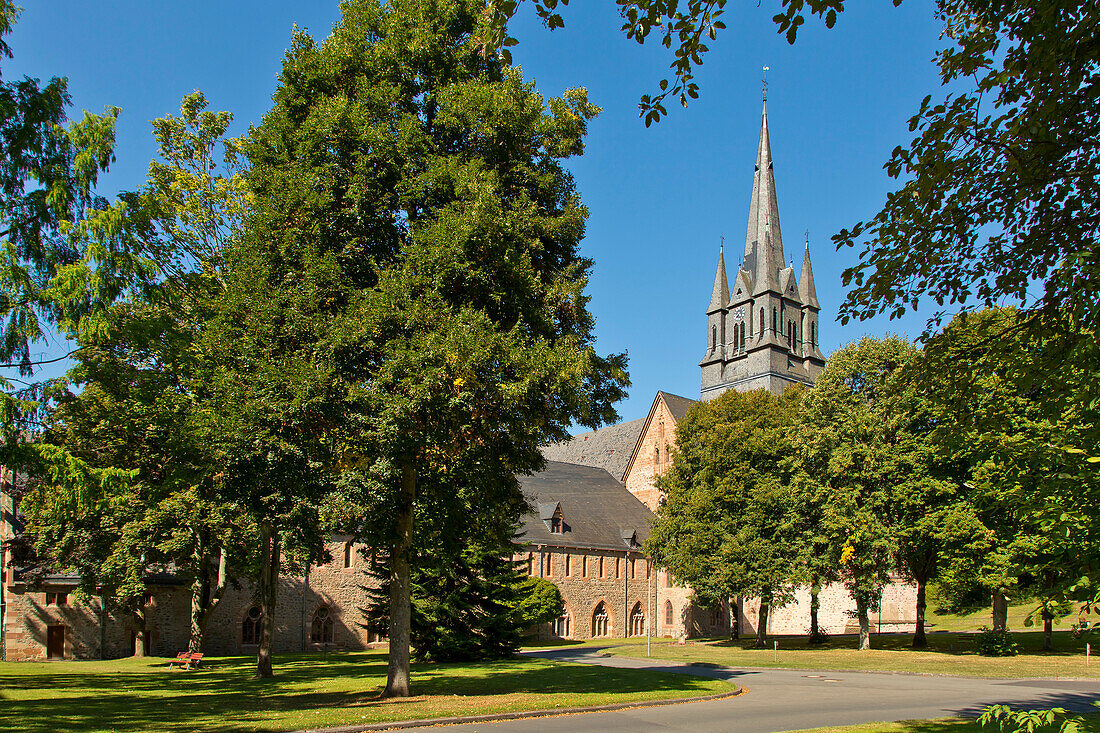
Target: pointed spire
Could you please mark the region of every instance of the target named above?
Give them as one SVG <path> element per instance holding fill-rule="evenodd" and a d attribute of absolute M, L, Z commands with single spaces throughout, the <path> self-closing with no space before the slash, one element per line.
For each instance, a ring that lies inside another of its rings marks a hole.
<path fill-rule="evenodd" d="M 712 294 L 707 313 L 712 313 L 726 308 L 729 302 L 729 292 L 726 268 L 724 260 L 724 242 L 721 246 Z"/>
<path fill-rule="evenodd" d="M 806 246 L 799 281 L 799 296 L 803 305 L 820 309 L 820 305 L 817 298 L 812 269 L 809 248 L 809 243 L 807 238 Z"/>
<path fill-rule="evenodd" d="M 768 126 L 766 100 L 763 105 L 761 126 L 746 237 L 745 253 L 746 263 L 752 258 L 756 275 L 754 279 L 757 292 L 777 285 L 776 274 L 785 259 L 783 248 Z M 765 260 L 771 260 L 768 268 L 762 272 L 761 268 Z M 770 241 L 764 244 L 767 237 Z"/>

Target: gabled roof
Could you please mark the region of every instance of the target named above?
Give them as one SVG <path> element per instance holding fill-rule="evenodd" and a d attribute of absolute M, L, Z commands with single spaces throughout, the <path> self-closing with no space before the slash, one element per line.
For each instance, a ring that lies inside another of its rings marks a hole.
<path fill-rule="evenodd" d="M 524 543 L 621 551 L 630 547 L 625 541 L 633 537 L 642 544 L 649 535 L 650 510 L 604 469 L 551 461 L 544 470 L 533 475 L 519 477 L 523 494 L 533 506 L 559 505 L 569 524 L 568 530 L 561 534 L 551 533 L 545 522 L 532 512 L 523 517 L 519 541 Z"/>
<path fill-rule="evenodd" d="M 603 469 L 616 478 L 621 480 L 631 455 L 640 436 L 645 422 L 645 418 L 597 429 L 598 430 L 580 434 L 567 441 L 551 444 L 542 448 L 542 454 L 547 460 L 595 467 Z"/>
<path fill-rule="evenodd" d="M 638 438 L 635 442 L 629 461 L 625 467 L 620 479 L 624 481 L 638 454 L 640 439 L 645 433 L 655 414 L 657 407 L 663 400 L 674 420 L 678 423 L 696 401 L 666 392 L 658 391 L 655 397 Z"/>

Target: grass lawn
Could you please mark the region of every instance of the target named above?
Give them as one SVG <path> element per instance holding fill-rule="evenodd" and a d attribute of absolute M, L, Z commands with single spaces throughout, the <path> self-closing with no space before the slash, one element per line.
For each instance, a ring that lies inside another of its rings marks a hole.
<path fill-rule="evenodd" d="M 511 711 L 561 708 L 704 695 L 732 691 L 727 682 L 685 675 L 611 669 L 527 659 L 474 664 L 413 665 L 413 698 L 401 700 L 375 700 L 387 676 L 385 652 L 329 654 L 326 661 L 317 655 L 277 655 L 275 681 L 252 681 L 253 658 L 204 658 L 202 670 L 190 671 L 168 670 L 169 659 L 127 659 L 103 662 L 0 663 L 0 730 L 56 733 L 60 731 L 269 731 Z"/>
<path fill-rule="evenodd" d="M 1002 658 L 982 657 L 975 652 L 973 634 L 962 633 L 930 634 L 928 650 L 918 651 L 911 649 L 911 635 L 872 635 L 872 650 L 863 652 L 856 650 L 857 636 L 835 636 L 823 645 L 809 646 L 804 637 L 773 637 L 769 639 L 769 648 L 764 650 L 751 649 L 754 639 L 728 640 L 693 640 L 684 646 L 676 645 L 666 639 L 654 640 L 651 651 L 654 658 L 731 666 L 913 672 L 1013 678 L 1030 677 L 1100 677 L 1100 659 L 1093 658 L 1089 667 L 1084 662 L 1085 641 L 1092 641 L 1095 654 L 1098 639 L 1090 637 L 1074 640 L 1068 631 L 1055 632 L 1055 653 L 1041 653 L 1041 631 L 1012 632 L 1022 652 L 1018 656 Z M 601 640 L 600 646 L 608 645 L 608 653 L 624 656 L 646 657 L 645 640 L 626 640 Z M 778 661 L 774 661 L 773 640 L 779 641 Z"/>

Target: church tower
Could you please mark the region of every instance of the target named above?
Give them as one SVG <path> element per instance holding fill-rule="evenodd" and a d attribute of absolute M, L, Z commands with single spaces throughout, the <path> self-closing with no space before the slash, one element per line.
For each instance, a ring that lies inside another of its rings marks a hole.
<path fill-rule="evenodd" d="M 813 384 L 824 368 L 825 360 L 819 348 L 819 306 L 811 267 L 808 237 L 800 272 L 796 279 L 793 263 L 785 266 L 785 260 L 773 168 L 765 97 L 749 214 L 743 262 L 738 266 L 732 291 L 728 286 L 723 247 L 720 251 L 710 303 L 708 310 L 707 349 L 701 362 L 701 399 L 710 400 L 729 389 L 744 391 L 763 388 L 777 394 L 793 383 Z"/>

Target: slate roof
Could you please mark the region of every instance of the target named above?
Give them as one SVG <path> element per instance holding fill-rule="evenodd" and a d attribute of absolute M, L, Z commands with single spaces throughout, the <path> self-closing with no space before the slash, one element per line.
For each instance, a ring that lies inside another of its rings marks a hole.
<path fill-rule="evenodd" d="M 629 548 L 629 538 L 636 534 L 637 543 L 643 543 L 649 535 L 650 510 L 604 469 L 551 461 L 543 471 L 533 475 L 519 477 L 522 489 L 531 505 L 537 507 L 548 504 L 560 504 L 567 531 L 560 534 L 551 533 L 546 522 L 533 513 L 525 514 L 519 541 L 528 543 L 581 548 L 624 550 Z"/>
<path fill-rule="evenodd" d="M 616 479 L 621 480 L 645 423 L 645 417 L 574 436 L 571 440 L 544 446 L 542 452 L 546 460 L 589 466 L 604 469 Z"/>
<path fill-rule="evenodd" d="M 665 392 L 661 392 L 664 396 L 666 404 L 676 421 L 679 422 L 684 416 L 690 407 L 696 403 L 696 400 L 691 399 Z"/>

